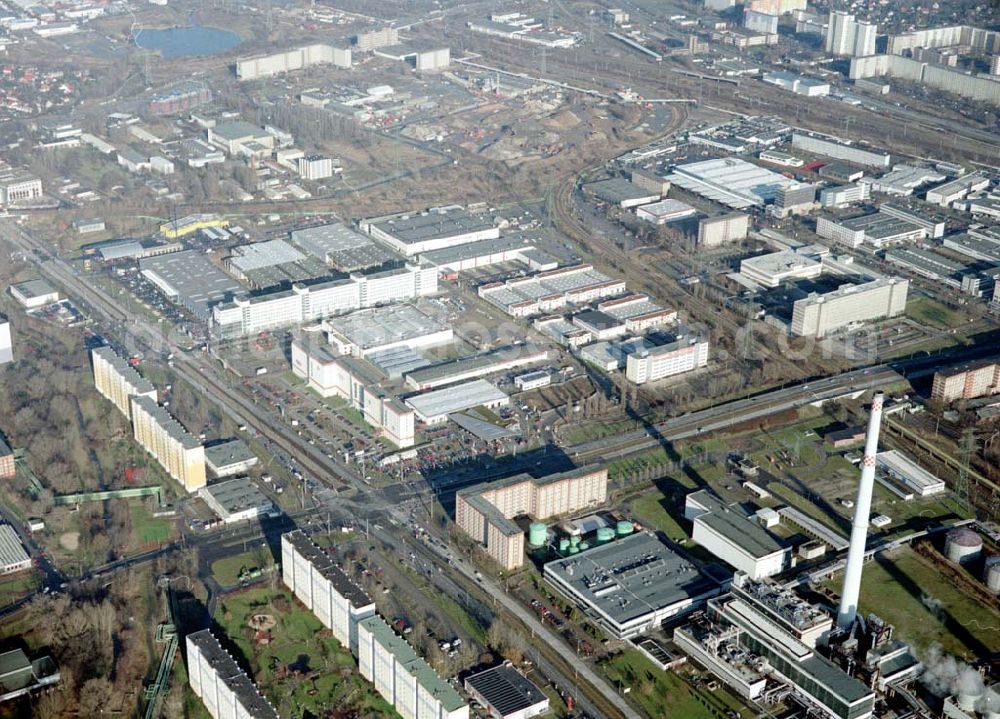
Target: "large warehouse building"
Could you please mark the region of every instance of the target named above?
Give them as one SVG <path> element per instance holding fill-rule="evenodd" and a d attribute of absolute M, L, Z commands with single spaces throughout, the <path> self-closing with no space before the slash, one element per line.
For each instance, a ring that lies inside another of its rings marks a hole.
<path fill-rule="evenodd" d="M 595 508 L 607 501 L 607 469 L 590 466 L 540 478 L 522 475 L 464 488 L 456 494 L 456 524 L 479 543 L 485 544 L 487 553 L 505 569 L 514 569 L 521 566 L 524 560 L 524 534 L 512 518 L 525 515 L 540 519 Z"/>
<path fill-rule="evenodd" d="M 343 272 L 353 272 L 375 268 L 401 259 L 398 255 L 342 223 L 332 223 L 314 227 L 292 231 L 290 237 L 292 243 L 310 255 Z"/>
<path fill-rule="evenodd" d="M 171 301 L 185 308 L 198 318 L 207 321 L 212 315 L 212 307 L 230 299 L 244 289 L 237 281 L 215 266 L 202 251 L 190 250 L 165 255 L 140 259 L 139 266 L 141 274 L 152 283 Z"/>
<path fill-rule="evenodd" d="M 329 341 L 341 354 L 363 357 L 401 347 L 416 349 L 450 343 L 454 337 L 452 328 L 444 324 L 412 305 L 403 304 L 358 311 L 345 316 L 328 319 L 323 325 Z"/>
<path fill-rule="evenodd" d="M 509 405 L 509 397 L 493 384 L 483 379 L 476 379 L 467 382 L 408 397 L 405 401 L 406 405 L 412 408 L 420 421 L 428 425 L 440 424 L 446 422 L 451 414 L 482 406 L 488 408 L 495 408 Z"/>
<path fill-rule="evenodd" d="M 845 284 L 833 291 L 823 294 L 812 293 L 807 297 L 793 302 L 791 332 L 795 335 L 821 338 L 839 329 L 858 323 L 899 316 L 905 312 L 909 282 L 903 279 L 891 278 L 882 278 L 859 284 Z"/>
<path fill-rule="evenodd" d="M 723 158 L 693 162 L 676 166 L 667 178 L 675 185 L 737 210 L 752 207 L 761 207 L 775 200 L 779 189 L 795 185 L 795 180 L 737 158 Z"/>
<path fill-rule="evenodd" d="M 532 345 L 524 344 L 503 347 L 485 353 L 413 370 L 406 373 L 406 384 L 416 390 L 427 390 L 506 371 L 513 369 L 547 361 L 550 353 L 543 348 Z"/>
<path fill-rule="evenodd" d="M 873 167 L 888 168 L 891 163 L 891 156 L 886 153 L 864 149 L 857 146 L 845 143 L 835 138 L 796 132 L 792 134 L 792 147 L 826 157 L 842 160 L 866 167 Z"/>
<path fill-rule="evenodd" d="M 543 574 L 548 583 L 575 605 L 583 607 L 586 614 L 616 639 L 628 639 L 657 628 L 665 621 L 692 611 L 722 591 L 721 586 L 650 532 L 640 532 L 568 557 L 554 560 L 545 564 Z"/>
<path fill-rule="evenodd" d="M 777 287 L 786 281 L 808 279 L 819 277 L 823 271 L 823 264 L 812 255 L 788 250 L 742 259 L 740 267 L 740 276 L 762 287 L 769 288 Z"/>
<path fill-rule="evenodd" d="M 384 217 L 363 220 L 358 224 L 362 231 L 383 242 L 405 256 L 410 257 L 421 253 L 499 237 L 500 229 L 490 214 L 475 214 L 457 206 L 430 209 L 422 212 L 405 213 Z"/>
<path fill-rule="evenodd" d="M 558 310 L 569 304 L 583 304 L 596 300 L 619 295 L 625 292 L 625 281 L 611 278 L 588 265 L 575 265 L 520 278 L 512 279 L 502 283 L 490 283 L 479 287 L 478 295 L 515 317 L 525 317 Z"/>

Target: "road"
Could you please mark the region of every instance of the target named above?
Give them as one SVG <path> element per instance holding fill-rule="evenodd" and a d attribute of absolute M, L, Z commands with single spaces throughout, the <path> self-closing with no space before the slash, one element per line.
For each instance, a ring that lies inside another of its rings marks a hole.
<path fill-rule="evenodd" d="M 161 352 L 170 350 L 175 356 L 174 372 L 212 400 L 234 420 L 252 427 L 296 459 L 302 467 L 324 482 L 332 475 L 356 487 L 360 495 L 357 501 L 365 506 L 368 512 L 391 509 L 388 503 L 369 492 L 362 479 L 349 469 L 328 458 L 318 449 L 301 440 L 281 419 L 267 416 L 269 412 L 244 397 L 225 381 L 217 378 L 218 367 L 197 353 L 185 353 L 178 347 L 163 347 L 166 341 L 157 327 L 143 321 L 128 317 L 116 304 L 99 289 L 87 285 L 65 261 L 51 254 L 43 244 L 12 224 L 2 223 L 0 232 L 36 260 L 43 275 L 54 281 L 110 321 L 124 327 L 128 336 L 125 343 L 157 348 Z M 519 618 L 540 629 L 536 634 L 557 657 L 567 650 L 561 639 L 550 632 L 512 599 L 504 597 L 505 608 Z M 578 683 L 584 693 L 596 691 L 606 703 L 610 696 L 618 707 L 623 703 L 603 678 L 588 668 L 579 672 L 583 680 Z M 638 715 L 626 707 L 618 713 L 628 719 L 639 719 Z M 464 565 L 458 570 L 475 581 L 472 570 Z M 485 580 L 494 593 L 501 589 L 491 580 Z M 595 711 L 595 717 L 614 716 Z M 34 251 L 42 251 L 44 259 L 39 259 Z"/>

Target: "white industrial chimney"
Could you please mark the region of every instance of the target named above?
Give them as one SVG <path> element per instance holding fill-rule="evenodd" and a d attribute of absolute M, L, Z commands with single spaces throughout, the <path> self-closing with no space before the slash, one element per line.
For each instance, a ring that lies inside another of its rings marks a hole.
<path fill-rule="evenodd" d="M 855 511 L 837 621 L 838 626 L 843 629 L 850 629 L 856 617 L 868 528 L 870 517 L 870 510 L 875 478 L 876 460 L 884 396 L 880 391 L 873 398 L 868 426 L 860 480 L 855 506 Z"/>

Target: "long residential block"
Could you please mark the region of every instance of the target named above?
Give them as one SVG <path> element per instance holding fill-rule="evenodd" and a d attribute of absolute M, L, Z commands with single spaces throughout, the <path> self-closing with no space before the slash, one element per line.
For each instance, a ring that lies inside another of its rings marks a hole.
<path fill-rule="evenodd" d="M 218 640 L 209 630 L 205 629 L 188 635 L 186 639 L 188 665 L 187 669 L 189 684 L 195 695 L 199 697 L 213 719 L 279 719 L 278 713 L 260 693 L 254 684 L 229 653 L 224 650 Z"/>
<path fill-rule="evenodd" d="M 206 485 L 206 465 L 203 445 L 186 431 L 184 427 L 153 399 L 147 396 L 132 396 L 131 401 L 131 413 L 135 440 L 154 457 L 171 477 L 183 485 L 188 492 L 194 492 Z"/>
<path fill-rule="evenodd" d="M 375 614 L 375 604 L 363 589 L 356 584 L 336 566 L 329 556 L 300 531 L 296 531 L 282 535 L 282 578 L 284 583 L 306 607 L 310 609 L 342 645 L 357 655 L 358 647 L 357 625 L 362 620 Z"/>
<path fill-rule="evenodd" d="M 359 671 L 396 710 L 405 719 L 469 719 L 469 707 L 453 687 L 441 678 L 413 649 L 403 638 L 395 633 L 380 616 L 375 615 L 358 622 L 358 651 Z"/>
<path fill-rule="evenodd" d="M 524 534 L 512 518 L 527 515 L 540 519 L 591 509 L 601 505 L 607 501 L 607 468 L 587 466 L 537 479 L 524 474 L 493 482 L 476 485 L 459 491 L 456 496 L 456 522 L 467 534 L 486 546 L 487 553 L 505 569 L 512 569 L 522 566 L 524 559 Z"/>
<path fill-rule="evenodd" d="M 140 375 L 128 362 L 109 347 L 105 346 L 92 349 L 91 354 L 94 375 L 95 387 L 99 393 L 114 404 L 128 419 L 132 419 L 131 398 L 135 396 L 143 396 L 155 401 L 157 397 L 156 391 L 152 384 Z"/>

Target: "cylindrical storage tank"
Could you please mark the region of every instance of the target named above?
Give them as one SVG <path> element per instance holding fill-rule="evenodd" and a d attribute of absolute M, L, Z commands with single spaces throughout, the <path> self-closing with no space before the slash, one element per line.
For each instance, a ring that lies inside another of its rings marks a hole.
<path fill-rule="evenodd" d="M 566 553 L 570 545 L 569 539 L 565 538 L 561 538 L 559 541 L 559 551 L 564 554 Z"/>
<path fill-rule="evenodd" d="M 609 527 L 602 527 L 597 530 L 596 538 L 597 544 L 603 544 L 613 540 L 615 535 L 615 531 Z"/>
<path fill-rule="evenodd" d="M 616 525 L 616 532 L 619 537 L 623 536 L 627 536 L 633 532 L 633 526 L 632 522 L 625 520 L 619 520 Z"/>
<path fill-rule="evenodd" d="M 983 580 L 987 588 L 994 593 L 1000 594 L 1000 555 L 995 555 L 988 558 L 985 563 Z"/>
<path fill-rule="evenodd" d="M 534 547 L 540 547 L 547 543 L 547 527 L 544 523 L 536 522 L 529 525 L 529 544 Z"/>
<path fill-rule="evenodd" d="M 957 528 L 948 532 L 945 541 L 945 555 L 951 562 L 962 564 L 972 561 L 978 558 L 982 552 L 983 542 L 980 536 L 975 532 L 966 528 Z"/>
<path fill-rule="evenodd" d="M 581 542 L 578 546 L 580 551 L 584 551 L 589 550 L 590 546 L 589 542 L 583 541 L 585 542 Z"/>
<path fill-rule="evenodd" d="M 577 554 L 580 550 L 578 545 L 574 545 L 570 544 L 568 551 L 568 554 L 573 555 Z"/>
<path fill-rule="evenodd" d="M 581 539 L 579 535 L 574 535 L 570 537 L 570 544 L 573 548 L 574 547 L 578 546 L 581 540 Z"/>

